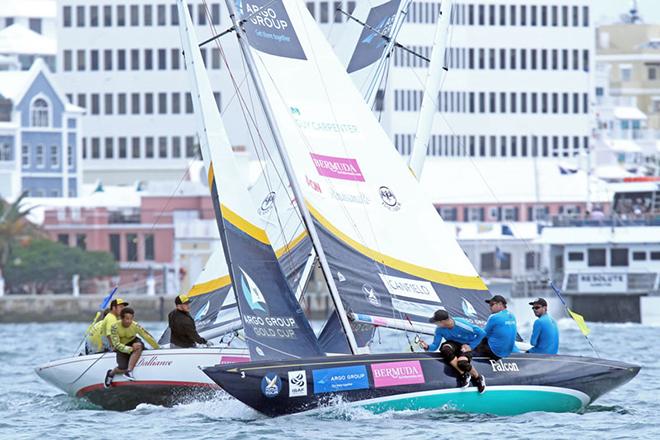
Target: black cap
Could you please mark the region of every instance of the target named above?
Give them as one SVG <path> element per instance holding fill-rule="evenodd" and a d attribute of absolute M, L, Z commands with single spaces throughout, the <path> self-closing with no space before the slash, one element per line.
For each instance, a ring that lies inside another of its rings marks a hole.
<path fill-rule="evenodd" d="M 507 305 L 507 301 L 506 300 L 503 296 L 499 295 L 495 295 L 490 299 L 485 301 L 485 302 L 491 304 L 489 303 L 498 302 L 504 304 L 502 305 Z"/>
<path fill-rule="evenodd" d="M 433 323 L 449 319 L 449 315 L 447 311 L 443 309 L 439 309 L 434 312 L 434 314 L 429 320 L 430 323 Z"/>
<path fill-rule="evenodd" d="M 529 303 L 529 305 L 540 305 L 546 307 L 547 307 L 548 304 L 544 298 L 539 298 L 534 301 Z"/>
<path fill-rule="evenodd" d="M 190 300 L 188 296 L 184 294 L 180 295 L 178 295 L 175 299 L 175 305 L 185 304 L 190 302 Z"/>

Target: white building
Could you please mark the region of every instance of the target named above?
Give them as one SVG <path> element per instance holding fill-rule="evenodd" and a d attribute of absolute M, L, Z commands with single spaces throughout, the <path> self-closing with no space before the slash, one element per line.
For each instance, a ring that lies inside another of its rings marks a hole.
<path fill-rule="evenodd" d="M 55 43 L 56 9 L 55 0 L 2 0 L 0 4 L 0 70 L 13 70 L 18 69 L 29 70 L 36 58 L 42 58 L 53 72 L 55 68 L 56 42 Z"/>
<path fill-rule="evenodd" d="M 455 2 L 450 47 L 450 72 L 441 94 L 430 150 L 431 155 L 489 157 L 569 157 L 588 146 L 591 127 L 589 90 L 593 67 L 593 31 L 588 0 L 511 0 L 501 4 L 492 0 L 473 2 Z M 86 0 L 57 0 L 58 22 L 58 76 L 72 102 L 87 109 L 84 145 L 86 181 L 101 179 L 108 183 L 131 183 L 136 180 L 179 179 L 197 150 L 191 103 L 187 98 L 188 82 L 181 65 L 176 7 L 172 0 L 138 0 L 117 4 Z M 383 123 L 401 152 L 409 154 L 421 101 L 425 62 L 396 50 L 384 95 Z M 428 56 L 439 2 L 413 2 L 398 40 Z M 224 2 L 189 1 L 200 41 L 213 35 L 210 24 L 219 32 L 230 26 Z M 211 43 L 204 50 L 210 77 L 223 111 L 234 98 L 234 90 L 217 46 Z M 307 6 L 326 33 L 336 35 L 346 19 L 334 12 L 337 7 L 352 11 L 356 2 L 308 1 Z M 221 40 L 230 60 L 240 59 L 231 34 Z M 233 110 L 225 113 L 227 125 L 244 124 L 242 113 Z M 231 139 L 235 145 L 249 145 L 248 132 Z M 233 72 L 235 78 L 243 79 L 240 67 Z"/>
<path fill-rule="evenodd" d="M 436 116 L 428 154 L 442 156 L 500 157 L 570 157 L 589 147 L 592 126 L 590 110 L 594 57 L 593 27 L 591 15 L 591 2 L 584 0 L 478 0 L 480 1 L 454 1 L 448 47 L 449 71 L 438 100 L 439 112 Z M 412 146 L 425 75 L 424 62 L 397 50 L 386 95 L 386 126 L 394 138 L 399 151 L 408 154 Z M 437 2 L 414 2 L 398 40 L 427 56 L 437 11 Z"/>

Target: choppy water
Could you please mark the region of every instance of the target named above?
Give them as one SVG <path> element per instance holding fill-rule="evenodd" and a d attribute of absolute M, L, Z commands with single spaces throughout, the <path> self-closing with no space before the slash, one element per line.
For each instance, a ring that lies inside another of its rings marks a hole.
<path fill-rule="evenodd" d="M 0 439 L 103 439 L 118 438 L 136 440 L 180 438 L 193 439 L 321 439 L 344 438 L 384 439 L 489 438 L 524 439 L 533 438 L 566 439 L 660 439 L 660 362 L 657 349 L 660 338 L 660 328 L 630 324 L 622 325 L 592 324 L 592 340 L 604 357 L 639 363 L 644 367 L 638 377 L 625 386 L 602 398 L 581 414 L 534 413 L 511 417 L 502 417 L 434 411 L 421 411 L 373 415 L 363 410 L 338 406 L 314 415 L 300 415 L 271 419 L 264 417 L 233 399 L 220 397 L 216 400 L 192 403 L 171 408 L 143 405 L 132 411 L 121 413 L 101 410 L 83 401 L 65 395 L 40 380 L 32 370 L 35 366 L 44 362 L 70 355 L 84 330 L 83 324 L 62 323 L 58 324 L 0 324 Z M 562 353 L 589 355 L 590 350 L 584 339 L 569 321 L 562 323 Z M 378 350 L 405 349 L 405 338 L 383 333 Z M 160 322 L 146 326 L 156 333 L 164 327 Z M 522 328 L 520 333 L 528 337 L 529 329 Z"/>

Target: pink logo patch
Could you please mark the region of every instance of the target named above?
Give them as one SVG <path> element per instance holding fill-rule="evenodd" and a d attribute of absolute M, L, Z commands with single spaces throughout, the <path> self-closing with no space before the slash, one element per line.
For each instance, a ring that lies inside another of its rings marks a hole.
<path fill-rule="evenodd" d="M 229 364 L 234 363 L 249 362 L 250 358 L 249 357 L 241 356 L 221 356 L 220 364 Z"/>
<path fill-rule="evenodd" d="M 338 179 L 357 181 L 365 181 L 358 164 L 356 160 L 351 158 L 345 158 L 321 155 L 310 153 L 318 173 L 322 176 Z"/>
<path fill-rule="evenodd" d="M 371 367 L 374 380 L 375 388 L 399 385 L 414 384 L 425 383 L 424 375 L 419 361 L 403 361 L 401 362 L 396 362 L 372 364 Z"/>

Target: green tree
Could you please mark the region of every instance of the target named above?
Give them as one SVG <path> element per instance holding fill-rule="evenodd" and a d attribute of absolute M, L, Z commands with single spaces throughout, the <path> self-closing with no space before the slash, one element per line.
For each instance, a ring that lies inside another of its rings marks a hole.
<path fill-rule="evenodd" d="M 36 227 L 26 219 L 31 209 L 32 208 L 24 209 L 22 205 L 23 200 L 26 196 L 28 192 L 25 192 L 16 200 L 12 204 L 0 198 L 0 279 L 2 279 L 5 269 L 13 250 L 19 243 L 24 242 L 31 236 L 36 235 L 38 231 Z"/>
<path fill-rule="evenodd" d="M 73 275 L 78 274 L 82 280 L 92 278 L 110 276 L 117 274 L 118 266 L 110 253 L 85 251 L 81 249 L 69 247 L 62 244 L 45 239 L 35 239 L 24 247 L 15 247 L 6 267 L 6 280 L 12 292 L 25 291 L 36 293 L 42 293 L 46 291 L 51 291 L 57 293 L 71 291 L 71 280 Z"/>

